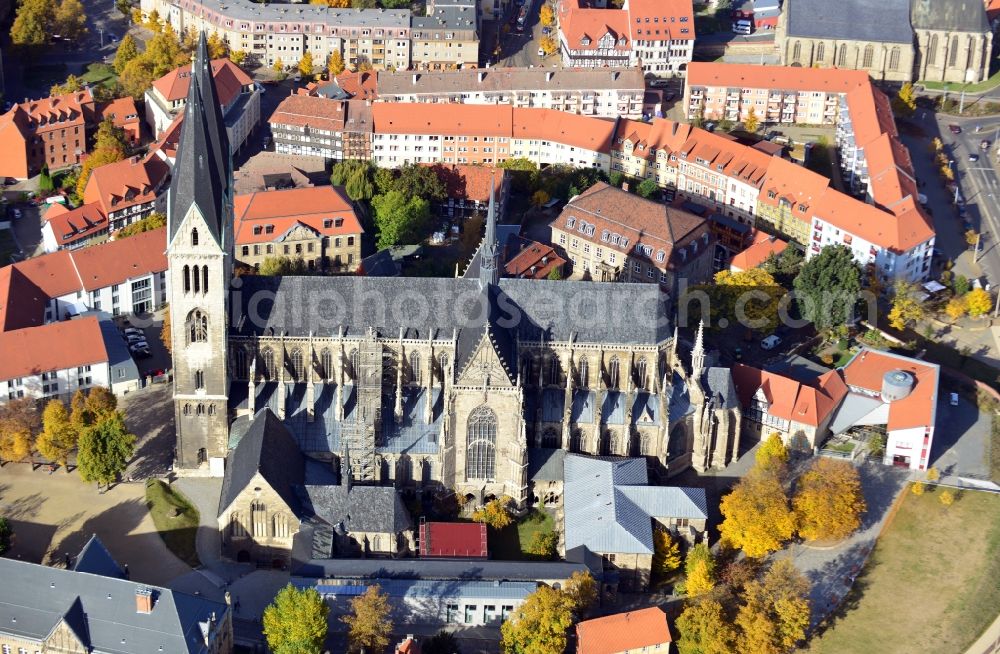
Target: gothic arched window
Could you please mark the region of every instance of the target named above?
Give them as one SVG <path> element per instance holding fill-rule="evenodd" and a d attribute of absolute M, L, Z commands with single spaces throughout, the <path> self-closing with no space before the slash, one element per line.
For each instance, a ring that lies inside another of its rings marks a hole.
<path fill-rule="evenodd" d="M 825 52 L 825 44 L 821 42 L 821 43 L 817 44 L 816 49 L 816 56 L 815 58 L 817 62 L 821 62 L 824 60 Z"/>
<path fill-rule="evenodd" d="M 927 52 L 927 61 L 928 65 L 935 65 L 936 61 L 938 46 L 938 37 L 936 34 L 931 36 L 929 46 Z"/>
<path fill-rule="evenodd" d="M 578 387 L 585 388 L 589 387 L 589 361 L 586 357 L 580 359 L 578 366 Z"/>
<path fill-rule="evenodd" d="M 303 355 L 299 348 L 293 349 L 289 358 L 289 363 L 288 368 L 294 381 L 302 381 L 304 377 Z"/>
<path fill-rule="evenodd" d="M 561 440 L 557 431 L 552 428 L 547 428 L 543 434 L 542 441 L 542 447 L 545 448 L 554 448 L 553 449 L 561 447 Z"/>
<path fill-rule="evenodd" d="M 187 264 L 183 268 L 183 289 L 185 293 L 190 292 L 191 288 L 190 272 L 190 268 Z"/>
<path fill-rule="evenodd" d="M 203 342 L 207 342 L 208 327 L 207 316 L 199 309 L 195 309 L 188 315 L 186 323 L 189 343 Z"/>
<path fill-rule="evenodd" d="M 202 268 L 202 292 L 207 294 L 208 290 L 208 265 L 203 265 Z"/>
<path fill-rule="evenodd" d="M 485 406 L 480 406 L 471 413 L 467 423 L 466 477 L 471 480 L 491 480 L 495 478 L 496 454 L 497 417 L 493 410 Z"/>
<path fill-rule="evenodd" d="M 447 354 L 442 352 L 438 356 L 438 361 L 440 378 L 443 384 L 445 377 L 449 359 Z"/>
<path fill-rule="evenodd" d="M 251 513 L 252 536 L 260 538 L 267 536 L 266 506 L 261 502 L 256 500 L 251 503 L 250 511 Z"/>
<path fill-rule="evenodd" d="M 636 365 L 636 382 L 639 390 L 645 390 L 647 381 L 647 366 L 645 358 L 640 358 Z"/>
<path fill-rule="evenodd" d="M 847 54 L 847 45 L 841 45 L 839 50 L 837 62 L 836 66 L 842 67 L 846 66 Z"/>
<path fill-rule="evenodd" d="M 333 372 L 332 367 L 332 356 L 329 349 L 324 348 L 320 354 L 320 376 L 325 380 L 329 380 L 332 376 Z"/>
<path fill-rule="evenodd" d="M 575 429 L 571 431 L 570 446 L 570 452 L 581 452 L 584 446 L 583 439 L 583 435 L 581 429 Z"/>
<path fill-rule="evenodd" d="M 350 373 L 351 378 L 357 381 L 359 372 L 360 362 L 359 353 L 357 349 L 352 349 L 349 355 Z"/>
<path fill-rule="evenodd" d="M 191 232 L 191 246 L 199 246 L 199 236 L 197 228 L 193 228 Z"/>
<path fill-rule="evenodd" d="M 900 48 L 897 46 L 892 48 L 890 52 L 888 67 L 889 71 L 897 71 L 899 67 L 900 61 Z"/>
<path fill-rule="evenodd" d="M 552 385 L 559 386 L 561 379 L 561 371 L 558 356 L 553 355 L 548 358 L 547 370 L 548 374 L 548 379 L 547 384 Z"/>
<path fill-rule="evenodd" d="M 191 405 L 189 404 L 184 404 L 183 409 L 182 411 L 184 416 L 189 416 L 191 413 Z"/>
<path fill-rule="evenodd" d="M 793 44 L 792 59 L 793 63 L 798 63 L 801 57 L 801 42 L 797 41 Z"/>
<path fill-rule="evenodd" d="M 196 410 L 196 414 L 199 416 L 204 416 L 205 412 L 205 405 L 199 403 L 197 406 Z"/>
<path fill-rule="evenodd" d="M 421 381 L 421 369 L 420 356 L 418 352 L 415 351 L 410 353 L 409 358 L 409 378 L 412 383 L 419 384 Z"/>
<path fill-rule="evenodd" d="M 273 532 L 274 537 L 279 538 L 287 538 L 289 534 L 288 523 L 286 516 L 280 513 L 276 513 L 272 518 Z"/>
<path fill-rule="evenodd" d="M 196 389 L 205 389 L 204 374 L 203 370 L 196 370 L 194 374 L 194 381 Z M 203 408 L 199 405 L 199 411 Z"/>
<path fill-rule="evenodd" d="M 274 376 L 274 357 L 272 349 L 269 347 L 264 347 L 260 353 L 260 359 L 262 371 L 262 375 L 265 380 L 270 381 Z"/>
<path fill-rule="evenodd" d="M 651 451 L 651 439 L 649 434 L 642 434 L 640 437 L 640 455 L 651 455 L 655 454 Z"/>
<path fill-rule="evenodd" d="M 873 64 L 874 54 L 874 46 L 870 44 L 865 47 L 863 55 L 862 66 L 864 68 L 871 68 Z"/>
<path fill-rule="evenodd" d="M 245 349 L 241 347 L 235 347 L 232 352 L 232 357 L 231 361 L 232 369 L 232 374 L 235 379 L 249 379 L 249 372 L 247 360 L 247 354 Z"/>
<path fill-rule="evenodd" d="M 620 369 L 620 363 L 618 357 L 616 356 L 611 359 L 608 368 L 609 389 L 619 389 Z"/>

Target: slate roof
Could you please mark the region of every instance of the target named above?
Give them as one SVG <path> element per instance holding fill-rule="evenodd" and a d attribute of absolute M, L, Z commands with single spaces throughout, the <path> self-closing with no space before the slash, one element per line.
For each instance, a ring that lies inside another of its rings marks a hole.
<path fill-rule="evenodd" d="M 910 24 L 910 0 L 840 0 L 834 3 L 827 0 L 786 0 L 787 37 L 797 37 L 901 43 L 912 44 L 913 36 Z M 936 3 L 943 0 L 931 0 Z"/>
<path fill-rule="evenodd" d="M 645 458 L 589 457 L 568 453 L 564 466 L 565 545 L 567 552 L 582 547 L 592 552 L 649 554 L 653 552 L 652 517 L 706 519 L 708 511 L 704 489 L 648 486 Z"/>
<path fill-rule="evenodd" d="M 548 448 L 528 448 L 528 480 L 533 481 L 562 481 L 564 474 L 564 463 L 566 451 L 562 449 Z"/>
<path fill-rule="evenodd" d="M 184 653 L 207 652 L 202 633 L 213 613 L 221 623 L 228 609 L 225 604 L 163 588 L 152 587 L 109 576 L 49 567 L 0 557 L 0 632 L 35 641 L 45 639 L 62 620 L 82 642 L 87 651 L 143 654 L 159 652 Z M 150 588 L 155 602 L 150 613 L 136 612 L 135 594 L 141 588 Z"/>
<path fill-rule="evenodd" d="M 73 567 L 73 571 L 88 573 L 112 578 L 125 579 L 126 575 L 123 569 L 113 557 L 95 533 L 88 541 L 77 557 Z"/>
<path fill-rule="evenodd" d="M 264 408 L 256 414 L 240 440 L 228 453 L 219 508 L 219 516 L 223 513 L 247 486 L 258 471 L 294 512 L 299 513 L 299 501 L 293 487 L 304 483 L 304 458 L 295 440 L 289 431 L 269 408 Z"/>
<path fill-rule="evenodd" d="M 304 515 L 317 517 L 334 527 L 341 523 L 348 532 L 367 532 L 396 533 L 409 529 L 412 525 L 408 511 L 393 486 L 369 486 L 347 485 L 304 486 L 299 492 Z"/>
<path fill-rule="evenodd" d="M 405 338 L 427 338 L 432 329 L 438 338 L 451 338 L 454 330 L 480 329 L 482 325 L 467 319 L 469 305 L 482 301 L 478 280 L 461 278 L 291 277 L 241 276 L 238 313 L 232 322 L 234 335 L 285 335 L 332 334 L 342 325 L 347 336 L 363 336 L 371 324 L 383 336 L 396 338 L 402 329 Z M 577 342 L 619 344 L 664 342 L 671 334 L 667 309 L 667 295 L 655 284 L 503 279 L 499 281 L 497 326 L 522 340 L 567 340 L 575 333 Z M 304 305 L 313 308 L 304 315 L 301 309 Z"/>
<path fill-rule="evenodd" d="M 739 398 L 729 369 L 720 367 L 710 367 L 703 374 L 703 381 L 706 393 L 709 397 L 718 398 L 721 403 L 720 408 L 730 409 L 739 405 Z"/>
<path fill-rule="evenodd" d="M 365 579 L 369 578 L 390 579 L 467 580 L 492 580 L 531 581 L 553 579 L 568 579 L 574 572 L 590 570 L 582 563 L 559 562 L 444 559 L 410 559 L 329 559 L 308 561 L 293 571 L 293 577 L 331 578 Z"/>
<path fill-rule="evenodd" d="M 924 29 L 982 34 L 991 31 L 984 4 L 981 0 L 913 0 L 911 15 L 911 21 L 914 29 Z"/>

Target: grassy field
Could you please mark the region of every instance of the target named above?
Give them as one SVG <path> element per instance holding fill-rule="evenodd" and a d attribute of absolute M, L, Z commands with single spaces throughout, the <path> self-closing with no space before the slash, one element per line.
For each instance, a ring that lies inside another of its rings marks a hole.
<path fill-rule="evenodd" d="M 489 544 L 491 556 L 496 559 L 503 560 L 515 560 L 534 559 L 533 555 L 527 553 L 526 550 L 537 532 L 552 532 L 555 528 L 553 519 L 548 513 L 533 508 L 529 513 L 512 525 L 499 532 L 491 531 L 489 537 Z"/>
<path fill-rule="evenodd" d="M 100 62 L 96 62 L 88 65 L 85 73 L 81 76 L 81 80 L 89 85 L 96 86 L 105 86 L 109 88 L 113 88 L 117 81 L 117 75 L 114 69 L 111 65 Z"/>
<path fill-rule="evenodd" d="M 815 654 L 837 654 L 871 652 L 882 654 L 910 654 L 921 650 L 961 654 L 995 618 L 1000 606 L 1000 495 L 964 491 L 950 508 L 941 506 L 937 492 L 929 492 L 919 497 L 908 492 L 896 517 L 879 540 L 868 564 L 856 580 L 856 585 L 828 630 L 812 642 L 806 651 Z"/>
<path fill-rule="evenodd" d="M 199 524 L 199 514 L 196 508 L 184 497 L 159 480 L 149 480 L 146 487 L 146 503 L 158 531 L 165 544 L 175 555 L 190 566 L 195 567 L 201 565 L 196 551 L 195 540 Z"/>

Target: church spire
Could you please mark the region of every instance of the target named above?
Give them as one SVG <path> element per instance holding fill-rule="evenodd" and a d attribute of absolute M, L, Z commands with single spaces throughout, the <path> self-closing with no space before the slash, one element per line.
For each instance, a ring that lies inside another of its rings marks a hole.
<path fill-rule="evenodd" d="M 226 232 L 231 229 L 230 212 L 232 185 L 232 164 L 228 139 L 213 75 L 204 31 L 202 30 L 189 75 L 189 87 L 183 117 L 176 161 L 168 197 L 168 240 L 172 241 L 192 206 L 196 206 L 207 225 L 211 236 L 219 245 L 223 245 Z"/>
<path fill-rule="evenodd" d="M 496 240 L 495 191 L 495 168 L 491 177 L 490 198 L 484 238 L 481 248 L 481 257 L 479 273 L 480 287 L 497 284 L 499 279 L 499 255 Z"/>
<path fill-rule="evenodd" d="M 704 359 L 705 359 L 703 338 L 704 322 L 702 319 L 699 325 L 691 355 L 692 377 L 695 379 L 700 379 L 704 368 Z"/>

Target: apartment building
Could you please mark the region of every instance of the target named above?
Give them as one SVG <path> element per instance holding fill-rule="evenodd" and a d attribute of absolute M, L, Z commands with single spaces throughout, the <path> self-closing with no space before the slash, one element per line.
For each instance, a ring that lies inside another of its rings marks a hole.
<path fill-rule="evenodd" d="M 287 154 L 320 156 L 328 160 L 337 161 L 344 159 L 344 129 L 349 108 L 349 101 L 309 95 L 289 95 L 282 100 L 268 120 L 273 138 L 276 152 Z"/>
<path fill-rule="evenodd" d="M 42 215 L 41 231 L 43 248 L 46 253 L 55 252 L 62 249 L 75 249 L 106 240 L 110 231 L 107 217 L 95 202 L 71 209 L 62 204 L 52 204 L 47 207 Z"/>
<path fill-rule="evenodd" d="M 260 4 L 245 0 L 142 0 L 141 7 L 144 17 L 155 11 L 178 31 L 192 29 L 218 33 L 229 45 L 231 49 L 245 52 L 251 61 L 272 67 L 278 59 L 288 66 L 294 66 L 308 49 L 316 62 L 325 62 L 334 51 L 340 52 L 346 64 L 355 67 L 366 61 L 378 68 L 408 69 L 410 65 L 411 37 L 411 12 L 407 9 L 336 9 L 323 5 L 271 3 Z"/>
<path fill-rule="evenodd" d="M 427 3 L 427 15 L 411 17 L 411 63 L 414 68 L 425 70 L 443 70 L 457 68 L 477 68 L 479 64 L 479 39 L 476 0 L 433 0 Z"/>
<path fill-rule="evenodd" d="M 401 71 L 380 71 L 377 78 L 378 102 L 490 104 L 502 104 L 522 108 L 553 109 L 569 113 L 612 118 L 623 117 L 640 118 L 643 112 L 644 78 L 641 69 L 635 67 L 608 71 L 589 68 L 493 68 L 423 72 Z"/>
<path fill-rule="evenodd" d="M 360 260 L 362 227 L 352 204 L 340 188 L 329 186 L 320 186 L 259 192 L 238 196 L 234 200 L 234 237 L 238 262 L 257 269 L 267 257 L 282 256 L 304 260 L 309 270 L 331 270 L 337 272 L 351 272 L 357 269 Z"/>
<path fill-rule="evenodd" d="M 562 164 L 607 170 L 609 146 L 615 125 L 615 121 L 574 115 L 546 109 L 523 109 L 502 105 L 457 105 L 435 106 L 428 104 L 374 103 L 371 108 L 373 118 L 372 157 L 377 166 L 394 168 L 407 163 L 428 163 L 496 165 L 504 159 L 526 157 L 539 164 Z"/>
<path fill-rule="evenodd" d="M 676 290 L 680 277 L 691 283 L 707 282 L 712 272 L 712 242 L 709 225 L 705 219 L 678 208 L 665 206 L 603 183 L 597 183 L 570 201 L 550 225 L 552 244 L 565 251 L 573 267 L 572 278 L 591 278 L 597 281 L 615 281 L 659 283 L 672 292 Z"/>
<path fill-rule="evenodd" d="M 695 36 L 692 0 L 626 0 L 621 9 L 597 7 L 579 0 L 561 0 L 557 9 L 561 58 L 565 67 L 578 66 L 595 68 L 640 66 L 645 76 L 673 76 L 683 72 L 692 59 Z"/>
<path fill-rule="evenodd" d="M 213 75 L 232 153 L 237 154 L 260 122 L 260 93 L 249 75 L 228 59 L 218 59 L 211 62 Z M 156 139 L 160 139 L 178 116 L 182 114 L 188 95 L 191 65 L 177 68 L 154 82 L 145 95 L 146 119 L 152 130 Z"/>
<path fill-rule="evenodd" d="M 88 90 L 78 92 L 18 103 L 0 117 L 0 151 L 3 155 L 0 159 L 0 176 L 26 179 L 39 173 L 44 165 L 53 171 L 79 164 L 87 151 L 87 132 L 95 126 L 95 103 L 92 93 Z"/>

